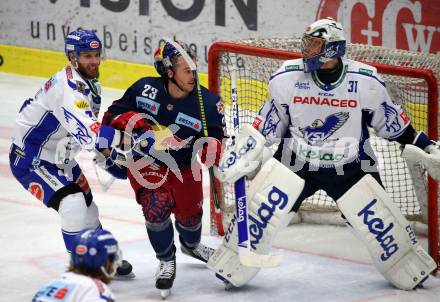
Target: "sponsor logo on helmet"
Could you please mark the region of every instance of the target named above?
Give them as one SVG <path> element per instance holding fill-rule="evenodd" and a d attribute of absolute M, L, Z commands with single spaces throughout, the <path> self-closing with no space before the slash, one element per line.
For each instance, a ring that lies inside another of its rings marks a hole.
<path fill-rule="evenodd" d="M 69 39 L 73 39 L 79 41 L 80 39 L 80 37 L 76 35 L 68 35 L 67 38 Z"/>
<path fill-rule="evenodd" d="M 88 251 L 87 246 L 80 244 L 78 245 L 77 245 L 75 249 L 75 253 L 79 255 L 85 255 L 87 252 Z"/>
<path fill-rule="evenodd" d="M 89 44 L 92 49 L 96 49 L 99 48 L 100 45 L 98 41 L 94 40 L 95 41 L 91 41 L 90 44 Z"/>

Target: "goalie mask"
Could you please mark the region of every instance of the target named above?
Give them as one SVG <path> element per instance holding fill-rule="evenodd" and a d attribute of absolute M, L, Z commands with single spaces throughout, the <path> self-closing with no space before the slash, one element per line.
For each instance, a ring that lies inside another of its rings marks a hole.
<path fill-rule="evenodd" d="M 315 71 L 321 67 L 325 63 L 333 59 L 340 58 L 345 54 L 346 46 L 346 41 L 343 32 L 342 24 L 329 17 L 328 18 L 319 20 L 313 23 L 308 27 L 303 35 L 301 43 L 301 49 L 304 65 L 304 70 L 306 73 Z"/>

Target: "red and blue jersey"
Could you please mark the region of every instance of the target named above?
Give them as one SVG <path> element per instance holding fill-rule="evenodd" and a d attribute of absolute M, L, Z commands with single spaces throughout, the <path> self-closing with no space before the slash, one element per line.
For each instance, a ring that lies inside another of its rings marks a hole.
<path fill-rule="evenodd" d="M 166 150 L 174 159 L 180 167 L 190 166 L 193 156 L 194 146 L 198 139 L 204 136 L 203 124 L 200 111 L 199 98 L 196 89 L 186 98 L 175 99 L 168 94 L 164 80 L 159 77 L 146 77 L 140 79 L 131 86 L 127 90 L 121 99 L 114 101 L 105 114 L 103 124 L 109 124 L 113 118 L 121 114 L 131 111 L 135 111 L 143 114 L 153 128 L 155 135 L 155 142 L 153 147 L 156 149 Z M 221 141 L 224 136 L 224 124 L 223 103 L 219 96 L 215 95 L 202 86 L 201 91 L 204 107 L 208 136 L 217 139 Z"/>

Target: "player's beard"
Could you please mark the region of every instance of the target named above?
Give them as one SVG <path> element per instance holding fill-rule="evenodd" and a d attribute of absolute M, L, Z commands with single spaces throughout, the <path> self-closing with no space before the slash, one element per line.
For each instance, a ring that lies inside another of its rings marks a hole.
<path fill-rule="evenodd" d="M 95 67 L 92 68 L 90 64 L 89 68 L 88 68 L 80 64 L 78 64 L 78 70 L 81 74 L 81 75 L 87 79 L 90 79 L 99 78 L 99 65 L 97 65 L 95 69 Z"/>

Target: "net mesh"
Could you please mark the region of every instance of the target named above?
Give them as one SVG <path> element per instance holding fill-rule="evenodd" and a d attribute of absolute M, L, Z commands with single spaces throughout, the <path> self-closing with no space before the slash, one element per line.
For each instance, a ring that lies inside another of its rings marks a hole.
<path fill-rule="evenodd" d="M 231 95 L 231 55 L 236 60 L 237 70 L 237 81 L 240 125 L 253 122 L 254 118 L 264 101 L 268 100 L 267 84 L 269 77 L 282 65 L 283 59 L 261 57 L 256 50 L 256 55 L 246 55 L 238 53 L 225 52 L 220 56 L 218 81 L 220 89 L 220 95 L 225 102 L 225 116 L 227 127 L 226 131 L 228 135 L 232 135 L 234 131 L 232 116 Z M 378 167 L 387 192 L 408 219 L 413 220 L 419 220 L 423 219 L 420 206 L 417 200 L 405 162 L 400 156 L 399 144 L 387 141 L 378 137 L 371 133 L 371 143 L 378 160 Z M 421 130 L 428 132 L 428 87 L 425 80 L 414 77 L 380 74 L 386 83 L 389 94 L 396 102 L 400 102 L 406 113 L 410 116 L 412 124 L 417 131 Z M 371 62 L 390 65 L 432 70 L 437 78 L 440 74 L 440 55 L 426 54 L 359 44 L 348 44 L 345 58 L 366 62 Z M 254 39 L 231 41 L 235 44 L 251 46 L 256 49 L 263 48 L 285 50 L 300 53 L 300 39 L 274 39 Z M 307 199 L 302 205 L 300 211 L 336 211 L 335 202 L 322 191 L 318 191 L 315 195 Z M 227 218 L 234 210 L 233 186 L 223 186 L 223 212 Z"/>

